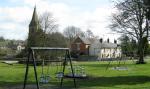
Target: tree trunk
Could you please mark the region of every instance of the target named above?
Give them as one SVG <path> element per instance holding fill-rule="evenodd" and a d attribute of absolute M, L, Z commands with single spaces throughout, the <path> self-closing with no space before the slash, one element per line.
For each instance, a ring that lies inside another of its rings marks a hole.
<path fill-rule="evenodd" d="M 139 58 L 136 64 L 145 64 L 144 59 L 144 49 L 143 38 L 141 38 L 139 42 L 139 47 L 138 48 L 139 54 L 138 52 Z"/>
<path fill-rule="evenodd" d="M 144 52 L 143 54 L 143 49 L 141 50 L 140 48 L 139 52 L 140 50 L 139 55 L 139 59 L 137 63 L 138 64 L 145 64 L 144 59 L 144 54 L 143 56 Z"/>

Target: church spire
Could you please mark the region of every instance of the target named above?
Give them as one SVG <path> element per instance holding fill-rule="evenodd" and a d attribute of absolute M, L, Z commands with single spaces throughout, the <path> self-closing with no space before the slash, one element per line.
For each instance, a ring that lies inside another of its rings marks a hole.
<path fill-rule="evenodd" d="M 37 14 L 36 9 L 36 5 L 34 8 L 33 16 L 32 14 L 32 19 L 29 25 L 29 26 L 38 25 L 39 23 Z"/>

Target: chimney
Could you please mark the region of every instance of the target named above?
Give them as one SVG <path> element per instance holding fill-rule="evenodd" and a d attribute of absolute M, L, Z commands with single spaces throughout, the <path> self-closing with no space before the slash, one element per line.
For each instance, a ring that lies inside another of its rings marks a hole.
<path fill-rule="evenodd" d="M 109 37 L 107 40 L 107 43 L 109 43 Z"/>
<path fill-rule="evenodd" d="M 114 43 L 117 44 L 117 40 L 114 40 Z"/>
<path fill-rule="evenodd" d="M 101 44 L 103 41 L 103 39 L 101 38 L 99 40 Z"/>

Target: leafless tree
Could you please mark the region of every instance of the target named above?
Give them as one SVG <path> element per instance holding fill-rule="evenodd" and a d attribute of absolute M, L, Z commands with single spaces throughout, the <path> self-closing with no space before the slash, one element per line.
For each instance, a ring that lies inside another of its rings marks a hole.
<path fill-rule="evenodd" d="M 93 32 L 89 29 L 87 29 L 85 33 L 86 38 L 94 38 L 94 36 Z"/>
<path fill-rule="evenodd" d="M 41 28 L 45 33 L 49 33 L 56 32 L 58 28 L 58 23 L 57 25 L 56 20 L 53 16 L 52 13 L 48 12 L 45 12 L 45 13 L 41 15 L 39 21 L 40 19 L 40 24 Z"/>
<path fill-rule="evenodd" d="M 78 36 L 84 37 L 84 33 L 82 32 L 80 28 L 73 26 L 69 26 L 65 28 L 63 34 L 66 35 L 64 36 L 68 38 L 69 42 L 68 46 L 69 45 L 70 45 L 73 40 Z"/>
<path fill-rule="evenodd" d="M 56 20 L 53 16 L 52 13 L 48 12 L 44 12 L 40 17 L 39 20 L 40 26 L 43 31 L 44 35 L 41 37 L 43 38 L 42 42 L 43 46 L 47 46 L 49 42 L 48 41 L 49 37 L 48 39 L 49 35 L 50 35 L 54 32 L 57 32 L 58 28 L 58 23 L 57 25 Z"/>
<path fill-rule="evenodd" d="M 127 34 L 131 36 L 138 41 L 139 60 L 138 63 L 145 63 L 144 60 L 144 47 L 145 45 L 143 41 L 144 41 L 145 37 L 148 37 L 149 33 L 148 20 L 147 22 L 148 18 L 147 20 L 145 13 L 146 14 L 145 10 L 147 9 L 143 6 L 143 0 L 124 0 L 120 2 L 119 1 L 116 5 L 117 10 L 118 8 L 118 12 L 112 15 L 112 22 L 110 26 L 110 28 L 114 31 L 118 33 Z"/>

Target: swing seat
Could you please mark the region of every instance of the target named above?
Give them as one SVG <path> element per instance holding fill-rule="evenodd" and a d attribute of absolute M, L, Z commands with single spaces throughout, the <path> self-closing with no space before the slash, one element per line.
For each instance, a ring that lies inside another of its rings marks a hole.
<path fill-rule="evenodd" d="M 41 83 L 45 84 L 49 82 L 51 78 L 49 75 L 47 76 L 42 75 L 40 78 L 40 83 Z"/>
<path fill-rule="evenodd" d="M 87 77 L 87 75 L 85 74 L 80 75 L 83 77 Z"/>
<path fill-rule="evenodd" d="M 56 75 L 57 78 L 62 78 L 63 76 L 63 72 L 57 72 Z"/>
<path fill-rule="evenodd" d="M 44 76 L 41 76 L 40 79 L 40 83 L 45 83 L 45 79 Z"/>
<path fill-rule="evenodd" d="M 51 79 L 52 78 L 48 75 L 46 76 L 45 77 L 45 83 L 48 83 Z"/>

